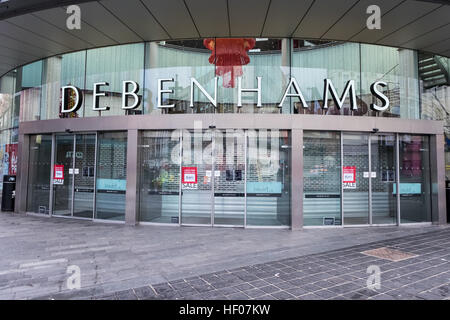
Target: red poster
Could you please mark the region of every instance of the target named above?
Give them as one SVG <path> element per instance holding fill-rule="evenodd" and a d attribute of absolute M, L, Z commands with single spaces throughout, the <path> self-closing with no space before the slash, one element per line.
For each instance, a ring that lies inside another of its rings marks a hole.
<path fill-rule="evenodd" d="M 185 184 L 197 184 L 197 167 L 182 167 L 182 183 Z"/>
<path fill-rule="evenodd" d="M 11 175 L 16 175 L 17 173 L 17 164 L 18 156 L 17 158 L 18 148 L 18 144 L 7 144 L 6 147 L 6 153 L 8 153 L 9 160 L 8 167 L 8 174 Z"/>
<path fill-rule="evenodd" d="M 356 166 L 344 166 L 343 169 L 343 183 L 355 183 L 356 181 Z"/>
<path fill-rule="evenodd" d="M 64 165 L 54 165 L 54 179 L 59 179 L 63 180 L 64 178 Z"/>

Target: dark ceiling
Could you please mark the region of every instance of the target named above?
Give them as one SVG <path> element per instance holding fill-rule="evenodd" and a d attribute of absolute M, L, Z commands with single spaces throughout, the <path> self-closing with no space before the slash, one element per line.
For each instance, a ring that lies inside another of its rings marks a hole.
<path fill-rule="evenodd" d="M 18 66 L 53 55 L 90 48 L 136 42 L 156 40 L 184 39 L 204 37 L 235 37 L 242 36 L 265 37 L 294 37 L 316 39 L 360 42 L 421 50 L 450 57 L 450 2 L 445 0 L 304 0 L 300 1 L 286 0 L 109 0 L 95 1 L 45 0 L 10 0 L 0 3 L 0 75 Z M 65 5 L 80 4 L 82 21 L 81 30 L 69 30 L 66 26 L 67 15 Z M 370 30 L 366 28 L 367 7 L 374 4 L 382 8 L 381 30 Z"/>

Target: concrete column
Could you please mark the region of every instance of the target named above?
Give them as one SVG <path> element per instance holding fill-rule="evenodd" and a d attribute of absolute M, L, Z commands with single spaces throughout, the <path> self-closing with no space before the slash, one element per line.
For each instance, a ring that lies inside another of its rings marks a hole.
<path fill-rule="evenodd" d="M 432 220 L 433 224 L 438 224 L 442 225 L 447 223 L 446 204 L 445 175 L 445 139 L 443 134 L 431 136 L 430 143 L 431 166 L 432 194 Z"/>
<path fill-rule="evenodd" d="M 292 129 L 291 152 L 291 230 L 301 230 L 303 227 L 303 129 Z"/>
<path fill-rule="evenodd" d="M 131 225 L 133 226 L 137 224 L 138 208 L 138 201 L 139 203 L 138 192 L 139 189 L 138 184 L 138 130 L 132 129 L 128 130 L 127 145 L 127 172 L 126 195 L 126 204 L 125 221 L 126 225 Z"/>
<path fill-rule="evenodd" d="M 16 181 L 16 188 L 15 211 L 17 213 L 22 213 L 26 212 L 27 194 L 28 177 L 29 151 L 29 135 L 19 135 L 18 150 L 18 159 Z"/>

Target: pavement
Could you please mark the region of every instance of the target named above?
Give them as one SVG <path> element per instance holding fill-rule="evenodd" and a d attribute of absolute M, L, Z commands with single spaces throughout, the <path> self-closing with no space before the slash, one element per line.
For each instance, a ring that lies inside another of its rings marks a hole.
<path fill-rule="evenodd" d="M 59 218 L 46 218 L 0 213 L 0 299 L 384 299 L 450 299 L 450 228 L 446 226 L 420 226 L 308 229 L 303 230 L 218 228 L 205 227 L 129 226 Z M 74 286 L 73 277 L 80 279 L 80 288 L 68 289 Z M 375 280 L 376 288 L 368 288 L 368 279 Z M 374 268 L 381 272 L 378 278 L 371 277 Z"/>

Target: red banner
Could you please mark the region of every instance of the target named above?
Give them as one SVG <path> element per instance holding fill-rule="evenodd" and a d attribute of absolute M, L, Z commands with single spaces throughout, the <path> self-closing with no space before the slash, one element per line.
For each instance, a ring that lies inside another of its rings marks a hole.
<path fill-rule="evenodd" d="M 197 184 L 197 167 L 182 167 L 182 183 L 185 184 Z"/>
<path fill-rule="evenodd" d="M 63 180 L 64 178 L 64 165 L 54 165 L 54 179 L 59 179 Z"/>
<path fill-rule="evenodd" d="M 344 166 L 343 169 L 343 183 L 355 183 L 356 181 L 356 166 Z"/>

